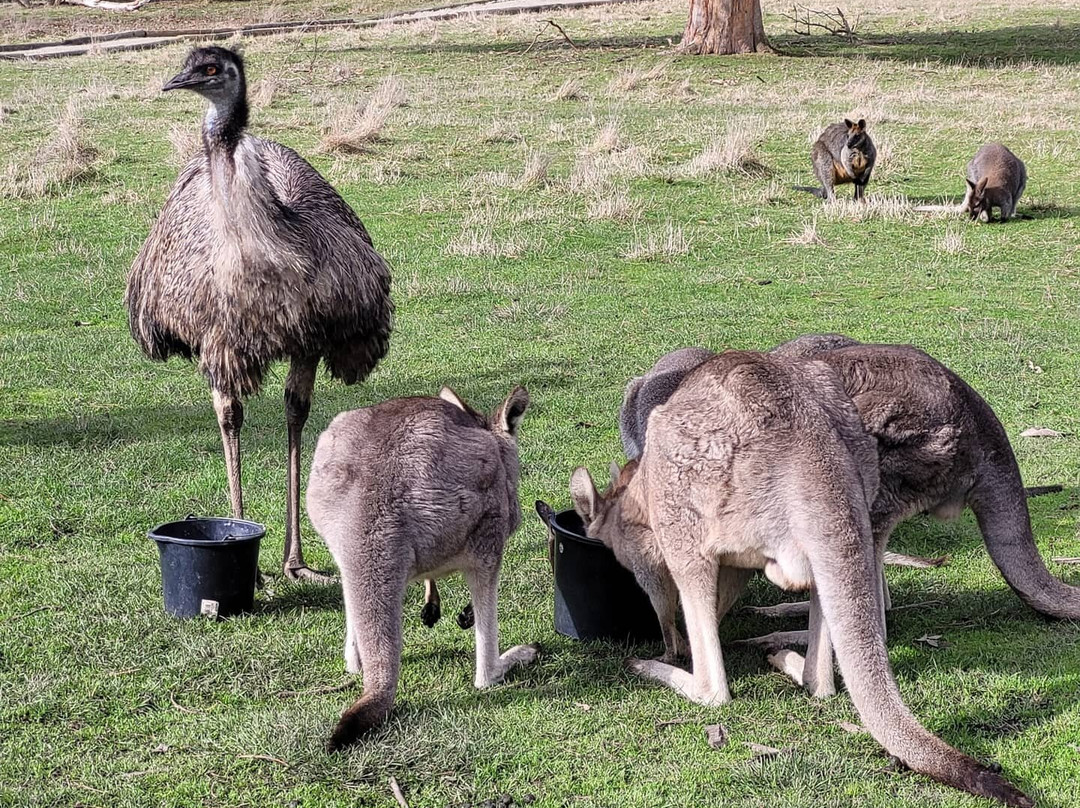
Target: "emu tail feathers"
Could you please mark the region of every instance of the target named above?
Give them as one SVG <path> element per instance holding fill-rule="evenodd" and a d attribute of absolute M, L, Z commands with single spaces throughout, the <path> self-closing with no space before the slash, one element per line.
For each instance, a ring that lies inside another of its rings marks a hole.
<path fill-rule="evenodd" d="M 818 539 L 825 552 L 811 558 L 813 574 L 842 675 L 857 711 L 872 735 L 885 749 L 905 763 L 908 767 L 954 788 L 1020 808 L 1033 808 L 1033 801 L 1001 776 L 950 746 L 924 728 L 905 705 L 890 666 L 880 622 L 880 609 L 872 578 L 877 574 L 869 545 L 856 535 L 857 525 L 852 525 L 851 542 L 865 543 L 866 549 L 858 555 L 858 570 L 840 569 L 828 552 L 823 540 Z M 837 530 L 833 529 L 830 544 L 839 538 Z M 843 548 L 844 555 L 850 559 L 854 557 Z"/>

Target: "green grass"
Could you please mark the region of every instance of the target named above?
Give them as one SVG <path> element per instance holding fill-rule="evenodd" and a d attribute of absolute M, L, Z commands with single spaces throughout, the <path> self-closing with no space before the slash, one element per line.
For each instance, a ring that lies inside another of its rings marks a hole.
<path fill-rule="evenodd" d="M 345 193 L 394 267 L 398 322 L 390 354 L 368 381 L 353 389 L 320 379 L 305 445 L 341 410 L 451 385 L 473 405 L 491 409 L 518 382 L 534 399 L 523 427 L 521 495 L 527 514 L 505 557 L 501 643 L 541 642 L 542 660 L 489 693 L 472 689 L 472 636 L 445 620 L 430 632 L 419 623 L 420 588 L 410 590 L 399 704 L 387 727 L 347 754 L 327 756 L 321 747 L 340 711 L 359 691 L 313 692 L 343 682 L 341 593 L 275 583 L 251 616 L 219 623 L 174 621 L 163 615 L 156 551 L 144 532 L 155 523 L 193 512 L 219 515 L 229 508 L 219 442 L 206 385 L 189 365 L 148 363 L 128 336 L 122 300 L 125 273 L 176 174 L 169 129 L 196 130 L 202 104 L 195 97 L 154 92 L 181 64 L 183 49 L 0 66 L 0 170 L 0 300 L 0 806 L 393 806 L 387 779 L 396 777 L 414 808 L 535 794 L 541 806 L 981 806 L 979 801 L 890 768 L 880 746 L 838 725 L 857 718 L 846 694 L 816 703 L 768 668 L 762 652 L 726 645 L 734 702 L 720 709 L 699 708 L 625 673 L 622 657 L 656 650 L 574 642 L 555 635 L 543 529 L 530 513 L 536 497 L 564 508 L 569 471 L 584 463 L 599 475 L 620 452 L 615 418 L 624 383 L 665 351 L 686 344 L 763 348 L 807 331 L 841 331 L 867 341 L 913 342 L 940 358 L 982 392 L 1007 426 L 1029 484 L 1064 483 L 1067 492 L 1032 502 L 1035 531 L 1043 556 L 1077 556 L 1080 301 L 1075 47 L 1080 12 L 1062 3 L 939 8 L 924 0 L 897 11 L 868 6 L 868 46 L 793 37 L 770 6 L 766 27 L 790 57 L 674 58 L 663 39 L 682 30 L 682 5 L 626 6 L 557 16 L 580 50 L 547 35 L 523 55 L 542 21 L 534 17 L 486 20 L 251 41 L 246 51 L 253 78 L 284 77 L 271 106 L 254 111 L 253 130 L 299 149 Z M 970 514 L 948 525 L 917 517 L 898 530 L 894 549 L 954 557 L 939 571 L 889 570 L 895 605 L 940 601 L 890 617 L 890 654 L 907 703 L 929 728 L 968 753 L 995 761 L 1043 806 L 1080 805 L 1080 631 L 1075 623 L 1045 621 L 1018 602 L 987 558 Z M 869 196 L 908 201 L 833 212 L 789 186 L 809 183 L 809 139 L 825 124 L 851 113 L 866 116 L 884 157 Z M 243 438 L 248 515 L 268 526 L 261 565 L 276 570 L 283 540 L 285 439 L 280 369 L 248 406 Z M 989 139 L 1003 140 L 1028 162 L 1024 221 L 989 227 L 910 212 L 912 202 L 960 196 L 965 161 Z M 365 155 L 320 154 L 321 127 L 338 104 L 359 102 L 391 71 L 410 96 Z M 32 194 L 24 178 L 72 97 L 81 136 L 99 151 L 88 173 Z M 766 172 L 689 175 L 683 167 L 741 118 Z M 721 627 L 724 640 L 763 632 L 772 622 L 735 616 Z M 532 153 L 551 158 L 544 181 L 517 183 Z M 675 233 L 676 250 L 628 260 L 635 247 Z M 591 208 L 622 193 L 628 219 L 593 218 Z M 588 152 L 601 129 L 616 120 L 620 146 L 613 152 Z M 749 742 L 794 749 L 771 763 L 752 762 Z M 306 550 L 314 566 L 330 566 L 327 550 L 308 527 Z M 455 578 L 444 589 L 444 610 L 452 616 L 467 597 Z M 712 751 L 701 727 L 720 721 L 731 743 Z M 1062 439 L 1020 439 L 1033 424 L 1069 433 Z M 945 635 L 950 646 L 934 651 L 914 641 L 925 633 Z M 775 602 L 773 587 L 756 582 L 748 602 Z M 578 99 L 552 100 L 568 79 L 581 86 Z M 1080 584 L 1076 568 L 1051 563 L 1053 573 Z M 658 71 L 628 90 L 624 73 Z M 972 30 L 980 53 L 959 57 Z"/>

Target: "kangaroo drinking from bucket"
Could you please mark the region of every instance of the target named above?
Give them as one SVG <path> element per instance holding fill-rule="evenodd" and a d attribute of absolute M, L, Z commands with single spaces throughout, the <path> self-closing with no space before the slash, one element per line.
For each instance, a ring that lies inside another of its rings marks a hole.
<path fill-rule="evenodd" d="M 475 612 L 476 656 L 475 686 L 482 688 L 498 683 L 512 666 L 532 663 L 538 650 L 535 645 L 520 645 L 498 654 L 497 603 L 498 579 L 505 542 L 521 522 L 517 432 L 529 399 L 524 387 L 515 388 L 490 418 L 471 409 L 452 391 L 445 387 L 438 398 L 402 398 L 338 415 L 319 439 L 314 456 L 307 497 L 310 520 L 331 551 L 341 572 L 346 617 L 345 662 L 349 672 L 363 671 L 364 693 L 342 716 L 329 742 L 329 749 L 341 749 L 384 721 L 394 701 L 401 660 L 403 596 L 409 580 L 437 578 L 461 570 L 470 591 Z"/>
<path fill-rule="evenodd" d="M 652 412 L 641 462 L 626 484 L 601 497 L 586 470 L 577 468 L 571 480 L 572 497 L 589 533 L 614 546 L 611 535 L 630 522 L 651 539 L 679 591 L 689 634 L 694 673 L 655 661 L 635 663 L 637 672 L 666 684 L 695 702 L 712 706 L 731 700 L 717 634 L 718 578 L 723 567 L 763 569 L 771 581 L 787 589 L 812 589 L 812 647 L 827 653 L 831 637 L 844 680 L 862 720 L 878 742 L 913 769 L 956 788 L 1017 806 L 1032 806 L 1031 800 L 1000 776 L 926 731 L 903 703 L 886 652 L 881 608 L 880 577 L 868 507 L 878 492 L 877 450 L 834 371 L 824 362 L 788 359 L 750 352 L 726 352 L 696 367 L 667 401 Z M 809 677 L 823 672 L 808 658 Z"/>
<path fill-rule="evenodd" d="M 866 121 L 860 118 L 856 123 L 846 119 L 841 123 L 832 124 L 824 130 L 812 147 L 811 159 L 815 175 L 821 184 L 820 188 L 809 186 L 798 186 L 797 190 L 807 190 L 820 198 L 830 201 L 836 200 L 835 185 L 854 183 L 854 200 L 865 200 L 865 190 L 870 178 L 876 159 L 876 149 L 866 129 Z"/>

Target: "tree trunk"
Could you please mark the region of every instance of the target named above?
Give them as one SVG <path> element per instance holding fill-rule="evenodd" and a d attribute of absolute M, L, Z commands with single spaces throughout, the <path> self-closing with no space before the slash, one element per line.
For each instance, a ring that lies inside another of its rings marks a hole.
<path fill-rule="evenodd" d="M 690 0 L 689 18 L 679 48 L 681 52 L 695 54 L 731 54 L 765 52 L 772 52 L 764 33 L 760 0 Z"/>

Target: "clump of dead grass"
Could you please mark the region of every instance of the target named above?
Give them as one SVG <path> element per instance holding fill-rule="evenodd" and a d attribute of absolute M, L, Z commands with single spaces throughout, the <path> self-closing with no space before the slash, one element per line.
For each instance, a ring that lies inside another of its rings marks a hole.
<path fill-rule="evenodd" d="M 609 84 L 609 94 L 621 94 L 635 90 L 643 85 L 657 80 L 665 76 L 670 67 L 671 62 L 660 62 L 649 68 L 637 67 L 622 71 Z"/>
<path fill-rule="evenodd" d="M 822 215 L 827 220 L 861 222 L 875 220 L 914 221 L 913 208 L 906 196 L 900 194 L 894 195 L 877 194 L 866 197 L 862 202 L 849 198 L 840 198 L 823 206 Z"/>
<path fill-rule="evenodd" d="M 527 154 L 522 173 L 516 184 L 518 188 L 523 189 L 545 184 L 547 180 L 549 168 L 552 162 L 551 156 L 545 153 L 537 151 L 532 151 Z"/>
<path fill-rule="evenodd" d="M 282 79 L 276 76 L 268 76 L 256 81 L 250 94 L 252 104 L 258 109 L 270 107 L 273 103 L 277 95 L 284 85 Z"/>
<path fill-rule="evenodd" d="M 552 101 L 565 101 L 580 100 L 585 97 L 583 87 L 579 81 L 575 79 L 567 79 L 555 92 L 552 96 Z"/>
<path fill-rule="evenodd" d="M 704 150 L 683 166 L 680 173 L 685 177 L 698 178 L 718 173 L 738 173 L 750 176 L 760 176 L 768 173 L 769 169 L 756 155 L 755 148 L 760 145 L 766 130 L 766 124 L 762 118 L 737 118 L 730 120 L 723 136 L 714 140 L 706 146 Z"/>
<path fill-rule="evenodd" d="M 622 144 L 619 132 L 619 122 L 613 119 L 606 122 L 601 128 L 596 137 L 587 149 L 588 152 L 595 153 L 610 153 L 619 149 Z"/>
<path fill-rule="evenodd" d="M 595 220 L 626 221 L 637 219 L 641 214 L 641 205 L 631 197 L 629 189 L 621 185 L 609 185 L 597 190 L 588 201 L 587 208 L 587 218 Z"/>
<path fill-rule="evenodd" d="M 0 196 L 20 198 L 39 198 L 58 192 L 92 175 L 98 166 L 101 151 L 88 141 L 85 132 L 85 102 L 73 96 L 65 105 L 51 135 L 30 158 L 9 163 L 0 179 Z"/>
<path fill-rule="evenodd" d="M 630 244 L 621 254 L 624 259 L 635 260 L 669 259 L 689 254 L 691 244 L 680 226 L 669 220 L 658 229 L 648 229 L 642 233 L 636 231 Z"/>
<path fill-rule="evenodd" d="M 802 231 L 792 232 L 787 238 L 783 239 L 783 243 L 798 246 L 808 247 L 817 246 L 825 246 L 826 242 L 818 233 L 816 217 L 814 221 L 804 223 Z"/>
<path fill-rule="evenodd" d="M 481 136 L 481 142 L 486 144 L 509 143 L 514 143 L 522 140 L 522 136 L 507 120 L 500 118 L 495 118 Z"/>
<path fill-rule="evenodd" d="M 944 235 L 937 239 L 935 246 L 938 251 L 951 255 L 958 255 L 966 251 L 966 242 L 963 234 L 959 229 L 950 227 L 946 231 Z"/>
<path fill-rule="evenodd" d="M 188 163 L 202 147 L 201 137 L 199 131 L 188 124 L 184 125 L 173 123 L 170 128 L 168 138 L 173 150 L 172 161 L 175 166 L 182 167 Z"/>
<path fill-rule="evenodd" d="M 322 144 L 324 150 L 348 153 L 359 153 L 367 151 L 371 144 L 378 140 L 392 111 L 407 104 L 407 97 L 403 83 L 395 76 L 391 75 L 383 79 L 363 105 L 333 108 L 327 132 Z"/>

